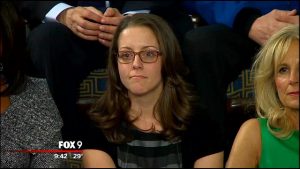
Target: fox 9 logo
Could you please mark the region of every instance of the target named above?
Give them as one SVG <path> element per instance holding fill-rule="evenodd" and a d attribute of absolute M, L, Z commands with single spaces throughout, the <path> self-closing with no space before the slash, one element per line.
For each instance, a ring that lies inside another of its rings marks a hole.
<path fill-rule="evenodd" d="M 83 144 L 82 141 L 59 141 L 58 144 L 58 148 L 61 149 L 79 149 L 81 148 Z"/>

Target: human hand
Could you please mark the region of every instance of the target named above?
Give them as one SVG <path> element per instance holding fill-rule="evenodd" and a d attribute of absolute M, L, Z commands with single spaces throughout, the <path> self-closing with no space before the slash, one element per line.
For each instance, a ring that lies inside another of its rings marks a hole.
<path fill-rule="evenodd" d="M 286 12 L 287 16 L 286 18 L 286 15 L 278 15 L 277 18 L 279 21 L 288 23 L 292 24 L 299 25 L 299 15 L 295 15 L 297 14 L 297 10 L 295 9 L 291 11 L 290 10 L 287 14 Z"/>
<path fill-rule="evenodd" d="M 100 32 L 99 28 L 101 20 L 103 13 L 95 8 L 93 7 L 72 7 L 74 8 L 69 8 L 60 13 L 58 17 L 58 21 L 66 26 L 70 29 L 71 29 L 73 33 L 82 38 L 86 40 L 98 40 L 98 35 Z"/>
<path fill-rule="evenodd" d="M 248 36 L 253 40 L 259 44 L 262 45 L 276 32 L 282 28 L 291 24 L 298 24 L 299 26 L 299 15 L 296 15 L 297 11 L 295 10 L 287 11 L 274 9 L 270 12 L 256 19 L 252 25 L 249 32 Z"/>
<path fill-rule="evenodd" d="M 111 43 L 112 39 L 117 27 L 124 18 L 126 16 L 124 16 L 120 13 L 118 9 L 114 8 L 107 8 L 107 9 L 104 13 L 102 18 L 101 19 L 101 25 L 99 26 L 100 32 L 98 35 L 98 39 L 100 43 L 108 47 L 112 44 Z"/>

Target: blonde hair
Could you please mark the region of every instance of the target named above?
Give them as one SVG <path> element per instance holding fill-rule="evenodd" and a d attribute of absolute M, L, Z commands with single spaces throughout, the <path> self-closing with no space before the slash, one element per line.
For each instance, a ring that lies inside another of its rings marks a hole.
<path fill-rule="evenodd" d="M 293 124 L 289 120 L 288 116 L 284 110 L 284 107 L 281 102 L 277 93 L 275 82 L 275 70 L 277 70 L 280 63 L 285 56 L 293 40 L 299 40 L 299 25 L 292 25 L 283 28 L 272 36 L 261 49 L 259 53 L 257 54 L 254 62 L 252 68 L 252 73 L 254 76 L 254 87 L 256 99 L 256 111 L 260 117 L 268 119 L 267 123 L 269 131 L 274 135 L 279 138 L 283 138 L 291 136 L 293 132 L 294 128 Z M 279 128 L 281 130 L 273 129 L 275 128 Z"/>

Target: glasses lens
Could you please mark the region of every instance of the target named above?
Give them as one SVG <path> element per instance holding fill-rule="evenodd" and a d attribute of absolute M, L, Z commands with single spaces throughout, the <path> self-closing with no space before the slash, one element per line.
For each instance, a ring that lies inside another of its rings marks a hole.
<path fill-rule="evenodd" d="M 119 61 L 123 63 L 130 63 L 131 62 L 133 57 L 134 57 L 134 53 L 130 51 L 121 51 L 120 53 L 119 51 L 118 57 Z"/>
<path fill-rule="evenodd" d="M 150 62 L 155 62 L 157 58 L 158 52 L 153 50 L 149 50 L 145 51 L 141 51 L 140 56 L 143 62 L 149 63 Z"/>

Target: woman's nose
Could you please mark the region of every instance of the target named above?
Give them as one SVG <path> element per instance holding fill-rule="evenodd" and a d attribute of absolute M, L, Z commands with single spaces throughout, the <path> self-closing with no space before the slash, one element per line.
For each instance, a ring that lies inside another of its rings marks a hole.
<path fill-rule="evenodd" d="M 290 84 L 299 83 L 299 70 L 293 70 L 291 73 L 289 81 Z"/>
<path fill-rule="evenodd" d="M 143 67 L 143 63 L 142 60 L 141 60 L 139 55 L 137 54 L 136 53 L 133 61 L 133 68 L 142 68 Z"/>

